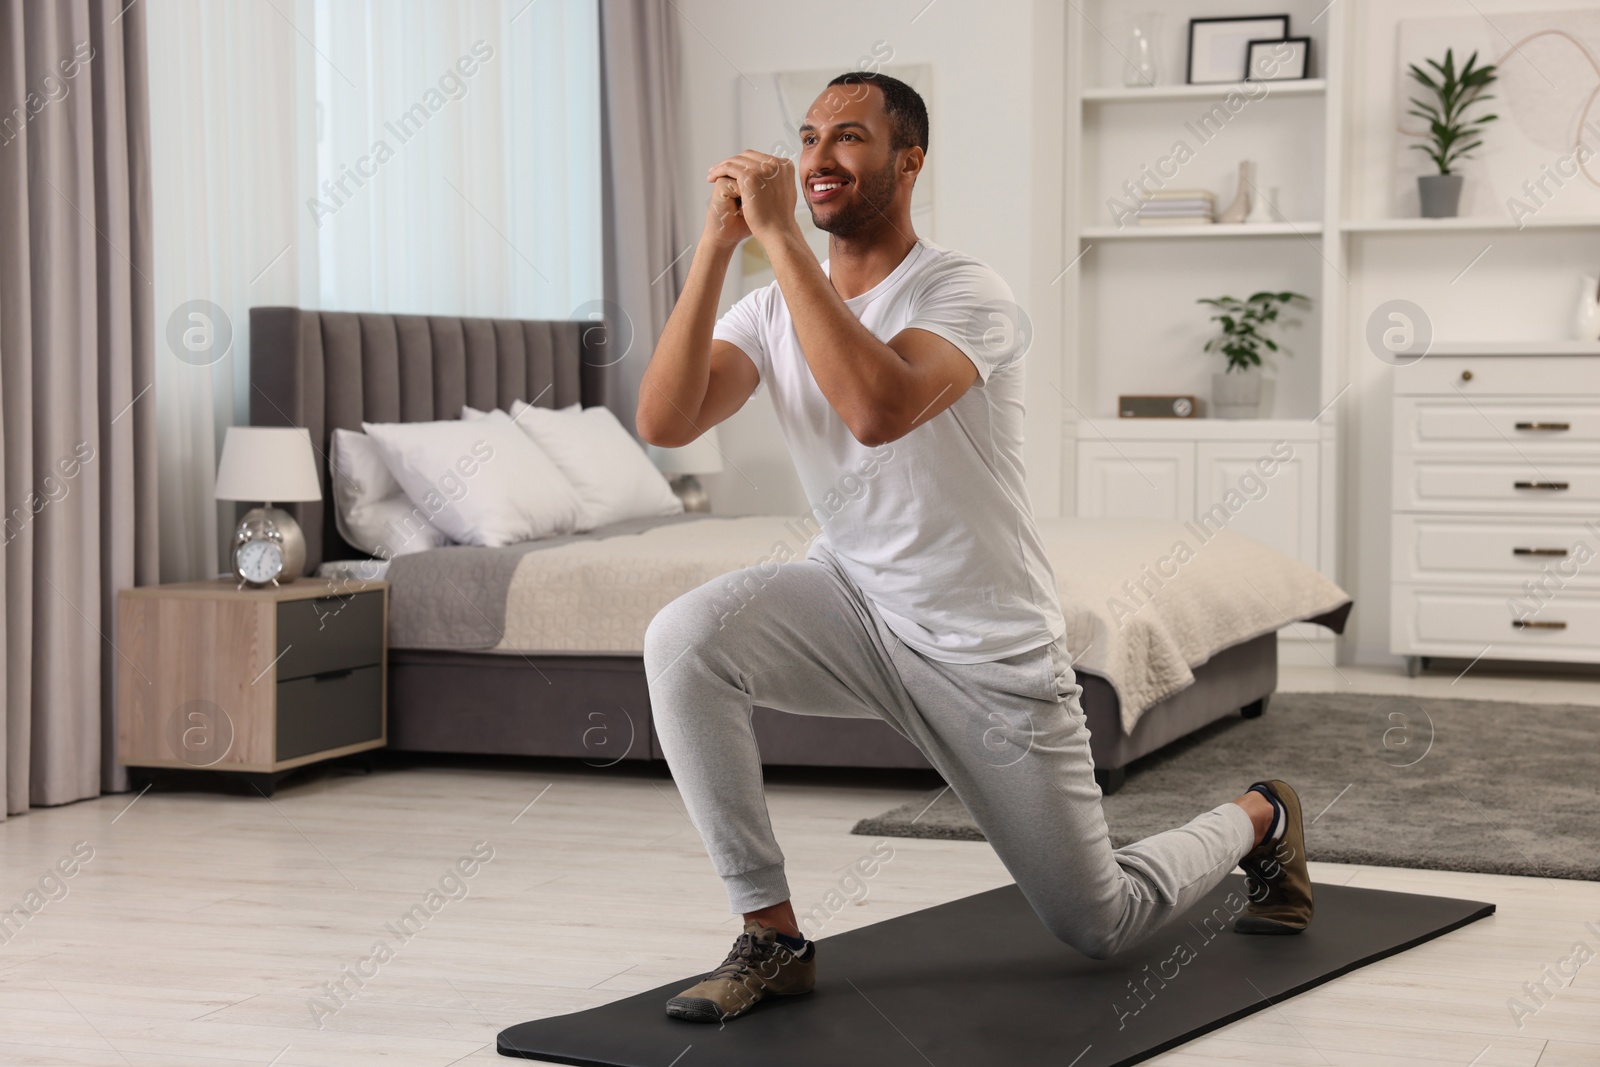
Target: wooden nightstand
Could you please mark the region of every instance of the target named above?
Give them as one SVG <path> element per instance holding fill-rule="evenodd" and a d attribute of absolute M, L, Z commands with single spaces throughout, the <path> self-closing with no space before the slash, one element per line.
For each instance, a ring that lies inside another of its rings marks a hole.
<path fill-rule="evenodd" d="M 386 582 L 303 579 L 274 588 L 238 590 L 235 581 L 220 579 L 122 590 L 119 597 L 118 760 L 132 768 L 201 769 L 242 774 L 269 794 L 280 773 L 313 762 L 381 747 L 386 743 L 387 593 Z"/>

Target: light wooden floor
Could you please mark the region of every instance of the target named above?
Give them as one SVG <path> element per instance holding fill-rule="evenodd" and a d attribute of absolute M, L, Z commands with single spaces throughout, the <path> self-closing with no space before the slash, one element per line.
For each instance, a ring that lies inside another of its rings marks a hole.
<path fill-rule="evenodd" d="M 1404 695 L 1431 698 L 1600 706 L 1600 676 L 1544 677 L 1509 670 L 1495 671 L 1478 664 L 1460 672 L 1465 663 L 1453 668 L 1429 671 L 1416 678 L 1408 678 L 1401 670 L 1343 666 L 1279 666 L 1278 691 L 1345 692 Z"/>
<path fill-rule="evenodd" d="M 11 909 L 81 840 L 94 849 L 92 859 L 0 951 L 0 1064 L 132 1067 L 223 1065 L 445 1065 L 495 1063 L 494 1034 L 510 1022 L 595 1005 L 705 969 L 719 961 L 736 931 L 703 851 L 669 780 L 575 766 L 420 768 L 361 777 L 328 775 L 284 787 L 273 800 L 199 792 L 115 797 L 30 814 L 0 825 L 0 908 Z M 1247 1018 L 1150 1062 L 1165 1065 L 1600 1065 L 1600 957 L 1592 961 L 1518 1029 L 1506 1004 L 1583 941 L 1599 955 L 1600 884 L 1314 864 L 1318 881 L 1492 900 L 1497 915 Z M 770 791 L 773 820 L 788 853 L 797 904 L 810 907 L 873 842 L 847 833 L 854 820 L 917 796 L 913 786 L 778 783 Z M 835 933 L 1004 884 L 1008 879 L 986 844 L 894 839 L 894 853 L 861 905 L 846 907 L 821 933 Z M 1397 673 L 1299 668 L 1285 672 L 1284 687 L 1431 693 L 1450 678 L 1405 679 Z M 387 930 L 481 840 L 494 855 L 407 943 Z M 348 1003 L 318 1025 L 310 1000 L 382 940 L 399 947 Z M 1576 701 L 1572 683 L 1500 682 L 1485 676 L 1450 688 L 1449 695 Z"/>

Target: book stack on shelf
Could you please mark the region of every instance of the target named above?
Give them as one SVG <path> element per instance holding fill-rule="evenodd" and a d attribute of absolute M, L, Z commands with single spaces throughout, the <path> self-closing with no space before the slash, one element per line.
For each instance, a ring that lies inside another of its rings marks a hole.
<path fill-rule="evenodd" d="M 1146 199 L 1140 201 L 1138 212 L 1138 223 L 1142 226 L 1209 224 L 1215 222 L 1215 206 L 1212 194 L 1204 190 L 1162 190 L 1153 193 Z"/>

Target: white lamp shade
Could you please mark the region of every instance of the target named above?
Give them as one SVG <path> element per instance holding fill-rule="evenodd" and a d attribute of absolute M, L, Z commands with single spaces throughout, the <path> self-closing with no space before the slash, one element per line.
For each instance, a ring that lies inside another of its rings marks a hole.
<path fill-rule="evenodd" d="M 695 475 L 719 473 L 724 469 L 717 429 L 713 427 L 693 442 L 680 448 L 663 448 L 653 445 L 647 446 L 647 453 L 652 461 L 663 474 L 670 476 L 691 474 Z"/>
<path fill-rule="evenodd" d="M 322 496 L 318 478 L 318 469 L 308 429 L 292 427 L 234 427 L 228 427 L 215 484 L 215 499 L 269 503 L 321 500 Z"/>

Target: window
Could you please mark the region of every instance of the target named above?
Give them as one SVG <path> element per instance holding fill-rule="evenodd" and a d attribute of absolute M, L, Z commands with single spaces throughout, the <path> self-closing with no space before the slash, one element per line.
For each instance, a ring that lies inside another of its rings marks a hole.
<path fill-rule="evenodd" d="M 317 0 L 315 7 L 315 189 L 305 204 L 307 231 L 315 235 L 320 304 L 328 308 L 561 319 L 601 296 L 600 131 L 598 16 L 594 0 L 412 3 Z"/>

